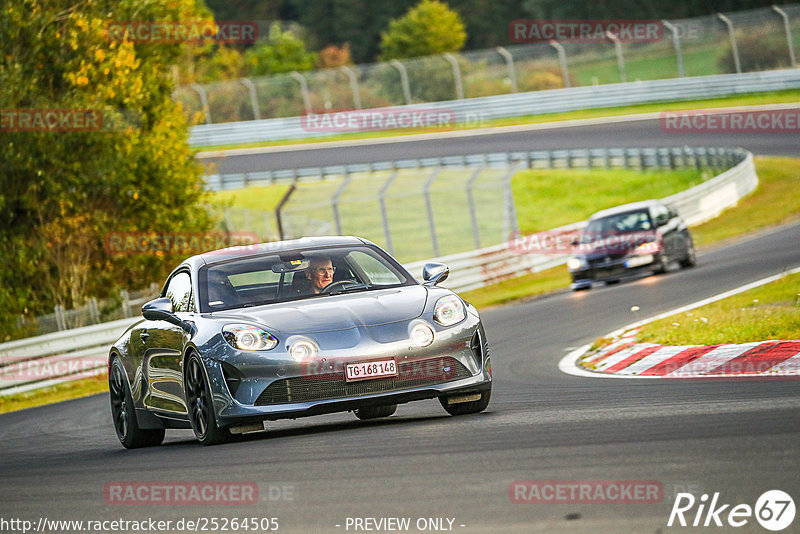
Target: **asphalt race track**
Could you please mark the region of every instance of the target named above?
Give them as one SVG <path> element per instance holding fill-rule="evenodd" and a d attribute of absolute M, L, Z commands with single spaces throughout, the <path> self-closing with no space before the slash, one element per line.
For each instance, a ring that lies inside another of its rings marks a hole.
<path fill-rule="evenodd" d="M 719 493 L 719 503 L 731 504 L 720 517 L 724 522 L 731 507 L 742 503 L 752 507 L 766 490 L 781 489 L 800 503 L 800 383 L 789 379 L 653 380 L 592 379 L 561 374 L 556 365 L 567 351 L 633 321 L 630 306 L 638 305 L 644 318 L 800 265 L 800 222 L 701 254 L 696 268 L 576 293 L 566 292 L 482 312 L 490 342 L 495 381 L 492 403 L 483 414 L 452 418 L 433 400 L 404 405 L 388 420 L 360 422 L 350 413 L 273 423 L 270 430 L 237 443 L 205 448 L 195 442 L 190 431 L 170 431 L 162 447 L 127 451 L 118 444 L 111 424 L 107 396 L 97 396 L 0 416 L 0 518 L 64 520 L 163 519 L 279 518 L 279 532 L 355 533 L 354 518 L 410 518 L 410 532 L 452 531 L 468 533 L 647 533 L 707 530 L 713 532 L 767 532 L 751 516 L 744 527 L 666 528 L 675 492 Z M 510 484 L 516 481 L 657 481 L 664 489 L 663 497 L 655 504 L 516 504 L 509 497 Z M 169 506 L 109 504 L 103 492 L 108 483 L 153 482 L 252 482 L 259 486 L 259 503 L 247 505 L 214 504 Z M 777 153 L 798 154 L 789 150 L 792 136 L 759 137 L 754 134 L 738 143 L 750 148 L 771 145 Z M 632 130 L 620 138 L 604 137 L 620 147 L 637 136 Z M 800 532 L 799 518 L 784 532 Z M 582 146 L 581 134 L 576 132 L 571 146 Z M 701 144 L 726 144 L 706 137 Z M 698 506 L 685 514 L 692 522 Z M 647 139 L 650 147 L 663 142 Z M 426 521 L 443 517 L 441 524 Z"/>
<path fill-rule="evenodd" d="M 794 156 L 800 155 L 800 132 L 790 133 L 673 133 L 662 131 L 657 118 L 607 124 L 544 128 L 537 126 L 532 130 L 450 138 L 444 137 L 416 141 L 388 142 L 384 139 L 381 143 L 332 148 L 305 148 L 297 146 L 283 147 L 264 153 L 210 158 L 202 161 L 216 164 L 216 173 L 235 173 L 405 159 L 454 155 L 532 150 L 639 147 L 698 146 L 744 147 L 756 154 Z"/>

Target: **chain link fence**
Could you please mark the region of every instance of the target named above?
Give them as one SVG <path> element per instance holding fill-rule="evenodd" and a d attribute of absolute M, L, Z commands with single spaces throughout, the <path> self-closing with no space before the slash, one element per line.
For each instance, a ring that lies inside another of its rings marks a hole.
<path fill-rule="evenodd" d="M 224 231 L 255 233 L 263 241 L 325 235 L 357 235 L 375 242 L 403 262 L 455 254 L 502 243 L 515 231 L 519 230 L 511 178 L 519 169 L 620 168 L 639 170 L 688 168 L 718 170 L 729 168 L 739 162 L 738 152 L 720 148 L 671 147 L 667 148 L 618 148 L 580 149 L 484 154 L 375 163 L 368 165 L 277 171 L 247 180 L 250 185 L 280 184 L 293 186 L 287 191 L 286 201 L 275 211 L 259 211 L 227 206 L 222 224 Z M 216 189 L 227 189 L 244 186 L 240 175 L 216 175 L 214 183 Z"/>
<path fill-rule="evenodd" d="M 17 324 L 20 332 L 24 332 L 31 336 L 66 330 L 126 318 L 141 316 L 141 307 L 144 303 L 157 297 L 160 289 L 158 285 L 154 283 L 145 289 L 134 291 L 121 290 L 119 299 L 109 299 L 101 300 L 90 298 L 86 305 L 72 309 L 65 309 L 60 305 L 54 306 L 54 312 L 31 319 L 20 317 Z"/>
<path fill-rule="evenodd" d="M 179 87 L 173 95 L 191 115 L 202 113 L 206 124 L 298 116 L 311 112 L 398 106 L 558 88 L 717 74 L 751 72 L 797 66 L 796 51 L 800 45 L 800 4 L 663 22 L 663 37 L 651 43 L 623 43 L 617 48 L 613 41 L 588 43 L 537 43 L 371 64 Z"/>

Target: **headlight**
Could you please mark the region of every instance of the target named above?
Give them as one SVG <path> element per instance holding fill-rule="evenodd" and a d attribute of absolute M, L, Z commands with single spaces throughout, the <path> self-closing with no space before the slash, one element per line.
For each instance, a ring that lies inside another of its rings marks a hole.
<path fill-rule="evenodd" d="M 316 345 L 309 340 L 302 339 L 292 343 L 289 349 L 290 356 L 296 361 L 300 363 L 310 362 L 316 358 L 318 354 L 318 349 Z"/>
<path fill-rule="evenodd" d="M 278 345 L 278 340 L 269 333 L 262 329 L 252 325 L 242 324 L 231 324 L 223 327 L 223 336 L 230 345 L 238 349 L 251 351 L 266 350 L 270 350 Z"/>
<path fill-rule="evenodd" d="M 569 270 L 578 270 L 586 266 L 586 260 L 582 258 L 574 257 L 567 260 L 567 266 Z"/>
<path fill-rule="evenodd" d="M 659 252 L 660 247 L 658 242 L 648 242 L 640 244 L 635 251 L 638 254 L 653 254 Z"/>
<path fill-rule="evenodd" d="M 431 327 L 424 323 L 418 323 L 411 328 L 411 340 L 417 345 L 421 347 L 425 347 L 431 344 L 434 338 L 434 333 Z"/>
<path fill-rule="evenodd" d="M 440 298 L 437 302 L 434 309 L 433 317 L 436 322 L 444 326 L 451 326 L 465 319 L 466 315 L 464 304 L 458 297 L 452 295 Z"/>

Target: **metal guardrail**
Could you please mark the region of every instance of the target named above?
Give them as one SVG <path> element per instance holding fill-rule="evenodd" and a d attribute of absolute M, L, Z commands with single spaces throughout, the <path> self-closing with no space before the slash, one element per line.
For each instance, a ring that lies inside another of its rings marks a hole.
<path fill-rule="evenodd" d="M 0 344 L 0 395 L 14 394 L 105 372 L 109 348 L 129 326 L 142 317 L 124 319 L 68 330 L 55 332 L 31 338 L 22 339 Z"/>
<path fill-rule="evenodd" d="M 0 344 L 0 396 L 36 389 L 50 385 L 103 372 L 107 364 L 108 347 L 138 318 L 129 318 Z M 690 161 L 697 165 L 701 165 L 700 153 L 704 157 L 706 165 L 733 166 L 720 175 L 688 190 L 662 200 L 676 207 L 687 222 L 695 224 L 714 217 L 726 208 L 735 205 L 741 197 L 752 191 L 758 183 L 752 153 L 739 149 L 702 149 L 696 153 L 692 152 Z M 414 275 L 420 274 L 424 264 L 430 261 L 437 261 L 449 264 L 453 274 L 443 285 L 457 291 L 465 291 L 524 274 L 544 270 L 564 263 L 566 256 L 515 254 L 507 242 L 472 251 L 404 265 Z M 651 153 L 638 151 L 638 159 L 633 159 L 640 165 L 650 166 L 675 164 L 682 156 L 681 149 L 651 149 Z M 587 164 L 605 156 L 602 152 L 580 151 L 562 151 L 566 162 Z M 531 158 L 531 153 L 508 154 L 506 165 L 535 166 L 536 158 Z M 582 228 L 584 221 L 558 229 L 563 230 Z M 630 154 L 623 150 L 621 156 L 626 163 L 631 163 Z"/>
<path fill-rule="evenodd" d="M 453 112 L 456 124 L 469 126 L 493 119 L 579 110 L 671 101 L 681 101 L 720 97 L 737 94 L 785 90 L 800 87 L 800 68 L 768 71 L 633 82 L 507 94 L 407 106 L 395 106 L 392 110 L 408 109 Z M 340 134 L 337 132 L 317 132 L 303 127 L 301 117 L 291 117 L 193 126 L 189 142 L 194 147 L 263 142 L 307 138 L 322 138 Z"/>

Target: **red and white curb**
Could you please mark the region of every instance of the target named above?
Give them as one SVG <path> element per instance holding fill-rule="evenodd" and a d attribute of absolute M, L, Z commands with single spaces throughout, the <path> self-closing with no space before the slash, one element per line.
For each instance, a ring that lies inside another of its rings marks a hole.
<path fill-rule="evenodd" d="M 781 274 L 769 277 L 642 321 L 629 325 L 606 336 L 615 339 L 612 343 L 598 351 L 587 355 L 590 344 L 573 350 L 559 362 L 559 369 L 566 374 L 597 378 L 662 378 L 765 377 L 800 377 L 800 340 L 783 341 L 776 340 L 739 344 L 669 346 L 636 342 L 636 336 L 642 325 L 714 302 L 779 279 L 786 275 L 800 272 L 800 267 Z"/>
<path fill-rule="evenodd" d="M 620 340 L 589 356 L 580 360 L 579 366 L 596 372 L 626 376 L 658 376 L 670 378 L 699 377 L 723 377 L 747 375 L 768 376 L 800 376 L 800 340 L 786 341 L 769 341 L 740 344 L 668 346 L 633 342 L 630 336 Z"/>

